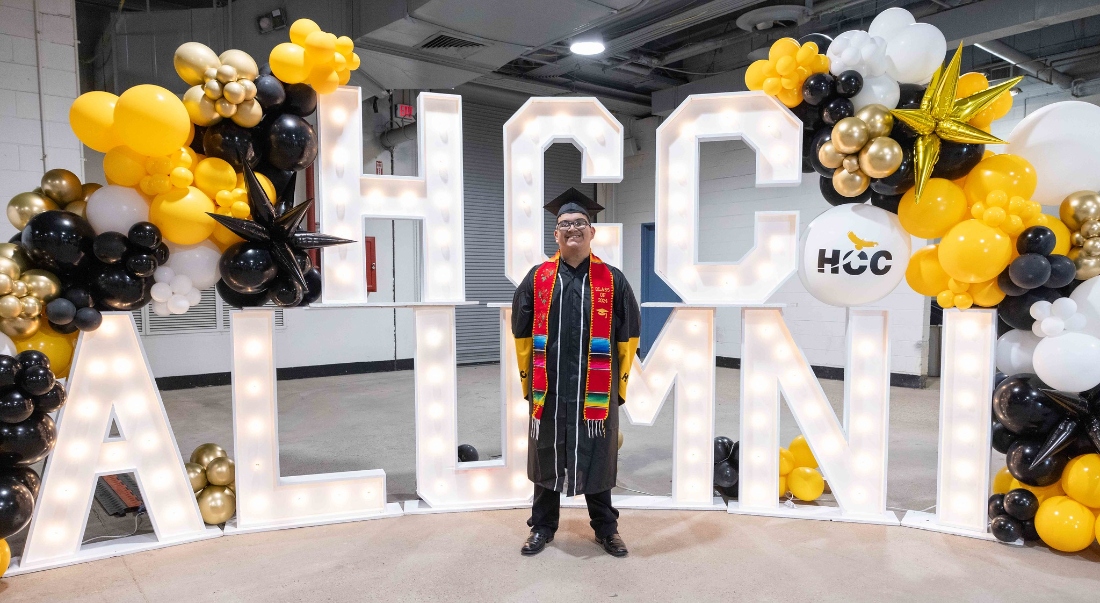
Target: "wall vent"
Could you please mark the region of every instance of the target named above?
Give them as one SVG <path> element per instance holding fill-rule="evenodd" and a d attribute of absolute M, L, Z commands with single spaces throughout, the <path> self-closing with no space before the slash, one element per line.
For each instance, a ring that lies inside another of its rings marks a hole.
<path fill-rule="evenodd" d="M 427 50 L 446 50 L 450 49 L 457 50 L 471 50 L 484 47 L 487 45 L 471 40 L 469 40 L 441 33 L 431 37 L 419 45 L 419 48 Z"/>

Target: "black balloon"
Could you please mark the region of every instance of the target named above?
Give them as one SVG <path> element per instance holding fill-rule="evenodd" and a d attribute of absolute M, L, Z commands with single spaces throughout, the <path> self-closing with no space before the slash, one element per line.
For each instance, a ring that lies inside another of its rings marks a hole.
<path fill-rule="evenodd" d="M 1008 268 L 1010 278 L 1017 287 L 1028 290 L 1044 285 L 1051 275 L 1051 266 L 1046 257 L 1037 253 L 1024 253 L 1012 261 Z"/>
<path fill-rule="evenodd" d="M 252 146 L 252 136 L 249 129 L 243 128 L 237 125 L 230 120 L 223 120 L 205 130 L 203 140 L 204 154 L 208 156 L 223 159 L 232 165 L 236 171 L 241 171 L 245 162 L 254 167 L 259 159 Z"/>
<path fill-rule="evenodd" d="M 846 98 L 835 98 L 824 105 L 822 112 L 823 121 L 828 125 L 832 126 L 841 120 L 845 118 L 854 116 L 854 107 L 850 100 Z"/>
<path fill-rule="evenodd" d="M 90 293 L 86 289 L 78 287 L 72 287 L 65 290 L 62 296 L 72 302 L 76 308 L 86 307 L 90 307 L 95 303 Z"/>
<path fill-rule="evenodd" d="M 872 189 L 868 189 L 871 190 L 870 200 L 871 204 L 875 206 L 895 214 L 897 214 L 899 205 L 903 195 L 883 195 Z"/>
<path fill-rule="evenodd" d="M 836 78 L 835 88 L 837 94 L 845 98 L 850 98 L 856 95 L 862 90 L 864 82 L 863 78 L 859 72 L 852 70 L 841 72 Z"/>
<path fill-rule="evenodd" d="M 1063 470 L 1068 461 L 1068 455 L 1061 453 L 1053 455 L 1035 467 L 1031 466 L 1042 450 L 1043 441 L 1039 439 L 1021 438 L 1011 445 L 1006 456 L 1006 465 L 1011 475 L 1022 483 L 1027 485 L 1039 487 L 1047 486 L 1059 481 Z"/>
<path fill-rule="evenodd" d="M 1000 541 L 1009 543 L 1019 541 L 1023 536 L 1023 527 L 1020 521 L 1006 514 L 994 518 L 990 523 L 990 532 Z"/>
<path fill-rule="evenodd" d="M 34 496 L 30 489 L 13 475 L 6 477 L 0 477 L 0 539 L 7 538 L 21 531 L 31 522 L 34 506 Z"/>
<path fill-rule="evenodd" d="M 1022 521 L 1021 523 L 1023 530 L 1022 537 L 1025 542 L 1029 542 L 1036 541 L 1040 539 L 1034 524 L 1034 520 L 1029 520 L 1027 521 Z"/>
<path fill-rule="evenodd" d="M 895 172 L 884 178 L 871 179 L 870 188 L 879 194 L 892 196 L 897 195 L 902 195 L 915 185 L 915 178 L 913 168 L 913 151 L 911 145 L 902 144 L 903 152 L 901 164 Z"/>
<path fill-rule="evenodd" d="M 870 189 L 868 189 L 861 194 L 855 197 L 847 197 L 842 195 L 836 191 L 833 185 L 831 177 L 825 177 L 823 176 L 819 178 L 819 189 L 822 195 L 829 204 L 835 206 L 854 203 L 865 203 L 870 197 Z"/>
<path fill-rule="evenodd" d="M 60 334 L 71 334 L 79 330 L 78 329 L 75 324 L 71 322 L 67 324 L 56 324 L 51 322 L 50 325 L 53 330 Z"/>
<path fill-rule="evenodd" d="M 42 212 L 30 219 L 21 234 L 21 242 L 27 254 L 33 263 L 54 272 L 70 273 L 78 270 L 89 264 L 93 259 L 93 241 L 95 237 L 94 231 L 85 219 L 71 212 L 54 210 Z"/>
<path fill-rule="evenodd" d="M 896 108 L 901 109 L 919 109 L 926 87 L 918 84 L 903 84 L 899 85 L 899 101 Z"/>
<path fill-rule="evenodd" d="M 170 251 L 166 243 L 161 242 L 153 251 L 154 258 L 159 265 L 163 265 L 169 259 Z"/>
<path fill-rule="evenodd" d="M 43 352 L 36 350 L 25 350 L 17 355 L 16 360 L 21 368 L 26 368 L 32 366 L 38 366 L 50 368 L 50 360 Z"/>
<path fill-rule="evenodd" d="M 254 98 L 261 106 L 266 111 L 278 108 L 283 104 L 286 99 L 286 92 L 283 83 L 271 74 L 259 76 L 254 82 L 257 91 Z"/>
<path fill-rule="evenodd" d="M 277 168 L 266 162 L 261 162 L 255 169 L 256 172 L 264 175 L 272 182 L 277 198 L 281 198 L 288 185 L 296 172 L 292 170 L 282 170 Z"/>
<path fill-rule="evenodd" d="M 38 396 L 47 393 L 54 386 L 54 376 L 50 369 L 42 366 L 24 366 L 17 375 L 17 381 L 19 388 L 32 396 Z"/>
<path fill-rule="evenodd" d="M 732 454 L 732 463 L 735 467 L 739 467 L 739 446 L 740 444 L 738 440 L 733 443 Z"/>
<path fill-rule="evenodd" d="M 130 255 L 126 260 L 126 268 L 137 277 L 152 277 L 159 264 L 154 255 L 150 253 L 139 253 Z"/>
<path fill-rule="evenodd" d="M 729 460 L 732 454 L 733 446 L 733 441 L 729 438 L 725 436 L 718 436 L 714 438 L 713 445 L 714 446 L 713 459 L 714 463 Z"/>
<path fill-rule="evenodd" d="M 1016 246 L 1018 253 L 1023 254 L 1032 253 L 1046 256 L 1053 252 L 1057 242 L 1055 234 L 1050 228 L 1043 226 L 1033 226 L 1025 229 L 1019 234 L 1016 242 Z"/>
<path fill-rule="evenodd" d="M 967 144 L 945 141 L 941 143 L 940 153 L 934 167 L 931 177 L 953 180 L 965 177 L 984 157 L 985 146 L 980 144 Z"/>
<path fill-rule="evenodd" d="M 998 287 L 1008 296 L 1019 296 L 1027 293 L 1028 289 L 1019 286 L 1014 283 L 1011 278 L 1009 268 L 1006 267 L 997 277 Z"/>
<path fill-rule="evenodd" d="M 460 444 L 457 450 L 458 460 L 461 462 L 473 462 L 479 460 L 479 454 L 475 447 L 469 444 Z"/>
<path fill-rule="evenodd" d="M 154 282 L 152 278 L 142 278 L 131 273 L 122 266 L 118 265 L 108 265 L 102 267 L 95 275 L 92 282 L 96 300 L 105 307 L 114 310 L 129 311 L 147 304 L 151 299 L 150 292 Z"/>
<path fill-rule="evenodd" d="M 77 329 L 87 332 L 97 330 L 102 323 L 102 315 L 100 311 L 94 308 L 82 308 L 77 311 L 74 319 L 73 324 Z"/>
<path fill-rule="evenodd" d="M 836 81 L 834 77 L 827 73 L 815 73 L 807 77 L 804 83 L 802 90 L 803 99 L 805 103 L 811 106 L 817 106 L 836 94 Z"/>
<path fill-rule="evenodd" d="M 818 157 L 818 153 L 821 147 L 827 142 L 831 142 L 831 127 L 826 127 L 817 131 L 814 135 L 810 146 L 808 150 L 808 160 L 816 173 L 823 177 L 831 178 L 836 168 L 828 168 L 821 163 Z"/>
<path fill-rule="evenodd" d="M 291 280 L 286 278 L 277 278 L 268 289 L 268 297 L 271 302 L 277 306 L 282 307 L 294 307 L 300 304 L 304 297 L 305 291 L 303 290 Z"/>
<path fill-rule="evenodd" d="M 13 387 L 9 387 L 0 391 L 0 422 L 9 423 L 19 423 L 29 418 L 35 410 L 35 403 L 33 399 L 23 394 L 18 388 Z"/>
<path fill-rule="evenodd" d="M 47 393 L 34 398 L 36 409 L 42 412 L 51 413 L 61 409 L 66 401 L 67 395 L 64 386 L 60 383 L 55 381 L 54 385 Z"/>
<path fill-rule="evenodd" d="M 160 229 L 150 222 L 137 222 L 129 230 L 127 237 L 131 243 L 148 250 L 153 250 L 159 246 L 162 241 L 162 237 Z"/>
<path fill-rule="evenodd" d="M 322 279 L 320 272 L 317 268 L 311 268 L 304 272 L 307 289 L 300 305 L 306 305 L 311 304 L 319 300 L 321 296 Z"/>
<path fill-rule="evenodd" d="M 318 102 L 318 95 L 311 86 L 303 83 L 291 84 L 285 86 L 285 100 L 282 107 L 282 111 L 301 117 L 305 117 L 312 114 L 316 110 Z"/>
<path fill-rule="evenodd" d="M 1030 313 L 1030 308 L 1035 302 L 1044 300 L 1052 302 L 1062 296 L 1058 290 L 1051 289 L 1044 287 L 1039 287 L 1027 291 L 1022 295 L 1005 297 L 998 306 L 998 316 L 1007 324 L 1016 329 L 1030 330 L 1035 320 Z"/>
<path fill-rule="evenodd" d="M 822 127 L 824 123 L 821 119 L 820 108 L 808 103 L 804 102 L 790 109 L 800 120 L 803 124 L 804 132 L 803 140 L 805 145 L 806 141 L 812 138 L 813 132 Z M 809 136 L 806 136 L 806 130 L 810 130 Z"/>
<path fill-rule="evenodd" d="M 819 54 L 826 54 L 829 47 L 833 41 L 831 37 L 820 33 L 810 33 L 801 37 L 797 40 L 800 45 L 804 45 L 809 42 L 813 42 L 817 45 Z"/>
<path fill-rule="evenodd" d="M 46 315 L 49 321 L 53 324 L 65 325 L 71 323 L 76 313 L 76 306 L 70 301 L 64 298 L 58 298 L 49 302 L 46 307 Z"/>
<path fill-rule="evenodd" d="M 1004 502 L 1004 494 L 994 494 L 988 499 L 987 510 L 988 516 L 991 520 L 1000 515 L 1005 515 Z"/>
<path fill-rule="evenodd" d="M 1039 501 L 1036 495 L 1030 491 L 1022 488 L 1018 488 L 1010 491 L 1004 495 L 1003 506 L 1006 513 L 1017 519 L 1022 521 L 1031 520 L 1035 517 L 1039 507 Z"/>
<path fill-rule="evenodd" d="M 188 146 L 197 154 L 204 155 L 203 138 L 206 127 L 194 125 L 194 134 L 192 139 Z"/>
<path fill-rule="evenodd" d="M 93 252 L 97 259 L 105 263 L 112 264 L 120 262 L 125 256 L 129 247 L 126 236 L 119 232 L 107 231 L 96 236 L 93 242 Z"/>
<path fill-rule="evenodd" d="M 1021 375 L 1008 378 L 995 388 L 993 395 L 993 412 L 997 420 L 1006 429 L 1016 435 L 1023 436 L 1034 436 L 1048 433 L 1061 422 L 1064 414 L 1060 407 L 1043 393 L 1037 385 L 1037 379 L 1026 375 Z"/>
<path fill-rule="evenodd" d="M 56 442 L 56 427 L 53 420 L 45 412 L 37 411 L 28 418 L 21 422 L 12 424 L 0 423 L 0 465 L 7 465 L 28 466 L 43 460 L 53 448 Z"/>
<path fill-rule="evenodd" d="M 284 170 L 300 170 L 310 165 L 316 158 L 318 151 L 316 136 L 312 126 L 297 115 L 285 114 L 276 118 L 271 124 L 267 138 L 267 159 L 274 167 Z"/>
<path fill-rule="evenodd" d="M 219 280 L 216 284 L 216 290 L 220 298 L 231 306 L 236 308 L 255 307 L 262 306 L 267 300 L 267 292 L 263 291 L 251 294 L 242 294 L 232 289 L 226 284 L 224 280 Z"/>
<path fill-rule="evenodd" d="M 738 482 L 739 476 L 738 471 L 729 461 L 724 461 L 717 463 L 714 467 L 714 484 L 722 488 L 727 488 L 731 487 Z"/>
<path fill-rule="evenodd" d="M 6 355 L 0 355 L 0 387 L 7 387 L 15 384 L 16 375 L 20 367 L 17 359 Z"/>
<path fill-rule="evenodd" d="M 1008 378 L 1006 374 L 1000 371 L 996 371 L 994 377 L 994 387 L 999 386 L 1004 380 Z"/>
<path fill-rule="evenodd" d="M 1007 453 L 1009 447 L 1015 440 L 1017 436 L 1008 430 L 999 422 L 994 422 L 992 428 L 992 448 L 1002 454 Z"/>
<path fill-rule="evenodd" d="M 1074 282 L 1075 274 L 1075 266 L 1072 260 L 1063 255 L 1048 255 L 1047 259 L 1050 265 L 1051 270 L 1051 274 L 1044 286 L 1053 289 L 1059 289 L 1067 286 Z M 1062 293 L 1068 297 L 1069 294 Z"/>
<path fill-rule="evenodd" d="M 31 492 L 33 497 L 37 499 L 41 484 L 41 479 L 37 472 L 29 467 L 0 467 L 0 480 L 10 479 L 14 479 L 27 487 Z"/>
<path fill-rule="evenodd" d="M 222 254 L 219 264 L 222 280 L 235 291 L 246 294 L 264 293 L 279 273 L 273 257 L 269 250 L 265 246 L 247 242 L 242 242 L 233 245 Z"/>

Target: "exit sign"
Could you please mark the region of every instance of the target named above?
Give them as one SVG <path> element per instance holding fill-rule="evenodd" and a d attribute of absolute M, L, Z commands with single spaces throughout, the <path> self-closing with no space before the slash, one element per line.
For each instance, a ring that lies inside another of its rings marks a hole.
<path fill-rule="evenodd" d="M 398 106 L 398 117 L 405 118 L 410 118 L 414 116 L 414 108 L 412 105 L 400 104 Z"/>

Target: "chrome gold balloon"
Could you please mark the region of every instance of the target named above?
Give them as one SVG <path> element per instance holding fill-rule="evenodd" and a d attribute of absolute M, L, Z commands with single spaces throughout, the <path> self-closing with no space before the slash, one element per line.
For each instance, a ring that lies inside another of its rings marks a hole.
<path fill-rule="evenodd" d="M 5 275 L 0 275 L 0 295 L 5 295 L 10 294 L 12 290 L 13 280 L 9 276 Z"/>
<path fill-rule="evenodd" d="M 894 120 L 893 116 L 885 106 L 878 104 L 872 104 L 864 107 L 855 113 L 855 117 L 863 121 L 866 125 L 871 139 L 889 135 L 892 130 L 894 124 Z"/>
<path fill-rule="evenodd" d="M 1059 216 L 1070 230 L 1082 229 L 1085 222 L 1100 220 L 1100 193 L 1093 191 L 1078 191 L 1067 196 L 1060 205 Z M 1085 237 L 1096 236 L 1084 234 Z"/>
<path fill-rule="evenodd" d="M 218 458 L 227 457 L 226 451 L 221 447 L 216 444 L 211 443 L 207 443 L 199 446 L 194 450 L 190 458 L 190 462 L 195 463 L 201 466 L 205 469 L 214 459 Z"/>
<path fill-rule="evenodd" d="M 37 269 L 32 269 L 23 273 L 19 280 L 24 283 L 27 289 L 27 295 L 31 296 L 45 302 L 51 301 L 59 296 L 62 290 L 62 285 L 58 277 L 48 271 Z"/>
<path fill-rule="evenodd" d="M 621 449 L 624 441 L 623 431 L 619 431 L 618 433 L 617 440 L 617 449 Z"/>
<path fill-rule="evenodd" d="M 41 188 L 44 195 L 62 206 L 74 201 L 81 199 L 83 194 L 82 185 L 78 177 L 73 173 L 64 169 L 53 169 L 46 172 L 41 179 Z"/>
<path fill-rule="evenodd" d="M 19 297 L 23 297 L 27 295 L 27 284 L 21 281 L 17 280 L 13 281 L 12 288 L 12 295 Z"/>
<path fill-rule="evenodd" d="M 1100 257 L 1100 238 L 1087 238 L 1081 247 L 1082 254 L 1093 257 Z"/>
<path fill-rule="evenodd" d="M 19 316 L 22 311 L 22 306 L 19 297 L 11 294 L 0 297 L 0 318 L 5 319 L 14 319 Z"/>
<path fill-rule="evenodd" d="M 850 172 L 843 169 L 837 169 L 832 178 L 833 185 L 836 191 L 841 195 L 845 197 L 857 197 L 867 190 L 871 180 L 861 171 Z"/>
<path fill-rule="evenodd" d="M 1080 253 L 1080 248 L 1075 248 L 1070 250 L 1068 257 L 1073 260 L 1076 268 L 1076 279 L 1081 280 L 1085 280 L 1100 276 L 1100 258 L 1090 256 Z"/>
<path fill-rule="evenodd" d="M 1090 219 L 1083 222 L 1080 227 L 1081 236 L 1085 238 L 1090 238 L 1100 236 L 1100 221 L 1094 219 Z"/>
<path fill-rule="evenodd" d="M 198 494 L 197 499 L 200 513 L 205 523 L 210 524 L 222 524 L 232 518 L 236 510 L 236 502 L 235 495 L 223 486 L 211 486 L 206 487 Z"/>
<path fill-rule="evenodd" d="M 9 258 L 0 257 L 0 274 L 6 275 L 14 281 L 20 277 L 22 269 L 15 261 Z"/>
<path fill-rule="evenodd" d="M 830 169 L 835 169 L 840 167 L 844 159 L 845 155 L 836 150 L 832 142 L 825 142 L 820 148 L 818 154 L 818 158 L 822 165 Z"/>
<path fill-rule="evenodd" d="M 22 230 L 30 219 L 42 212 L 60 209 L 56 202 L 42 194 L 31 192 L 17 194 L 11 199 L 7 207 L 7 216 L 12 225 L 18 230 Z"/>
<path fill-rule="evenodd" d="M 73 213 L 81 217 L 86 217 L 85 213 L 87 205 L 87 202 L 83 200 L 78 200 L 70 203 L 66 205 L 64 209 L 69 212 Z"/>
<path fill-rule="evenodd" d="M 890 137 L 881 136 L 871 140 L 859 153 L 859 167 L 868 176 L 872 178 L 884 178 L 894 173 L 901 165 L 903 158 L 903 151 L 901 145 Z"/>
<path fill-rule="evenodd" d="M 217 486 L 227 486 L 231 484 L 235 481 L 235 469 L 234 462 L 230 459 L 226 457 L 220 457 L 212 460 L 206 467 L 206 477 L 209 484 Z"/>
<path fill-rule="evenodd" d="M 858 152 L 870 139 L 868 126 L 861 120 L 854 117 L 849 117 L 841 120 L 834 125 L 831 136 L 831 141 L 836 151 L 845 154 L 853 154 Z"/>
<path fill-rule="evenodd" d="M 97 183 L 86 183 L 82 185 L 82 194 L 81 201 L 87 202 L 91 195 L 102 187 L 102 185 Z"/>
<path fill-rule="evenodd" d="M 0 331 L 14 339 L 24 339 L 33 335 L 39 330 L 40 324 L 40 318 L 31 318 L 17 317 L 15 318 L 5 318 L 0 321 Z M 0 298 L 0 303 L 4 299 L 11 296 L 5 296 L 5 298 Z"/>
<path fill-rule="evenodd" d="M 22 310 L 20 316 L 26 318 L 35 318 L 40 315 L 44 307 L 43 301 L 30 295 L 20 298 L 20 302 Z"/>
<path fill-rule="evenodd" d="M 0 257 L 8 258 L 15 262 L 21 271 L 28 269 L 31 266 L 29 260 L 22 246 L 12 243 L 0 243 Z"/>
<path fill-rule="evenodd" d="M 208 485 L 205 471 L 202 466 L 196 463 L 186 462 L 185 467 L 193 492 L 198 493 Z"/>
<path fill-rule="evenodd" d="M 842 165 L 843 169 L 849 172 L 854 172 L 860 169 L 859 160 L 856 155 L 849 155 L 844 158 Z"/>

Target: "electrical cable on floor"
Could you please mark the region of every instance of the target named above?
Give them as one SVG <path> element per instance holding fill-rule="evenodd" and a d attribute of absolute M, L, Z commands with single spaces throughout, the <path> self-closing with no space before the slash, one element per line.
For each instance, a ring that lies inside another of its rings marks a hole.
<path fill-rule="evenodd" d="M 127 534 L 113 535 L 109 535 L 93 537 L 83 541 L 81 544 L 84 545 L 100 541 L 106 541 L 130 537 L 136 535 L 139 529 L 141 517 L 145 515 L 145 511 L 140 512 L 135 514 L 135 522 L 133 531 Z"/>
<path fill-rule="evenodd" d="M 671 496 L 672 494 L 671 492 L 663 495 L 659 495 L 627 487 L 619 483 L 616 483 L 616 487 L 627 491 L 649 496 Z"/>

